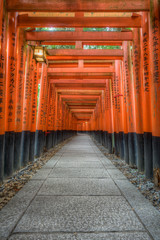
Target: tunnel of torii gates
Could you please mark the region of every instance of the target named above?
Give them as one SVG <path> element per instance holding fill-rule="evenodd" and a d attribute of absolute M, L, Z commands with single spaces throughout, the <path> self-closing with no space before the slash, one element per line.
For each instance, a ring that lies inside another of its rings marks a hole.
<path fill-rule="evenodd" d="M 34 161 L 35 156 L 39 157 L 45 149 L 49 149 L 64 140 L 74 135 L 79 131 L 88 133 L 107 148 L 109 153 L 114 153 L 124 160 L 132 167 L 137 167 L 140 172 L 144 172 L 147 178 L 154 178 L 156 186 L 160 184 L 160 47 L 160 0 L 76 0 L 72 1 L 68 0 L 30 0 L 26 1 L 22 0 L 0 0 L 0 181 L 10 176 L 17 170 Z M 118 48 L 102 49 L 85 49 L 83 45 L 94 46 L 119 46 Z M 84 28 L 116 28 L 118 31 L 84 31 Z M 74 45 L 73 49 L 47 49 L 53 45 Z M 62 31 L 37 31 L 42 27 L 55 28 L 63 28 Z M 64 31 L 64 28 L 74 28 L 74 31 Z M 38 87 L 40 83 L 39 99 L 37 104 Z M 46 46 L 46 56 L 44 50 L 41 46 Z"/>

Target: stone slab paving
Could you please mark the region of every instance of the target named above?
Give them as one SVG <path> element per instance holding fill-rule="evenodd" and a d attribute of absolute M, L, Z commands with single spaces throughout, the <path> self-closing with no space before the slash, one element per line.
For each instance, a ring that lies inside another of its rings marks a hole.
<path fill-rule="evenodd" d="M 61 168 L 55 167 L 50 173 L 48 177 L 55 178 L 105 178 L 110 177 L 109 173 L 103 168 L 72 168 L 68 168 L 66 172 L 66 168 Z"/>
<path fill-rule="evenodd" d="M 160 240 L 160 214 L 136 189 L 124 176 L 99 150 L 88 135 L 78 135 L 70 141 L 52 158 L 38 172 L 12 199 L 0 212 L 0 240 L 82 240 Z"/>
<path fill-rule="evenodd" d="M 39 195 L 43 195 L 45 196 L 50 195 L 54 195 L 54 196 L 58 195 L 63 196 L 61 195 L 74 196 L 76 195 L 81 196 L 100 195 L 104 196 L 121 195 L 121 194 L 119 190 L 113 181 L 109 178 L 102 179 L 88 178 L 80 178 L 82 179 L 76 178 L 48 178 L 44 183 L 38 194 Z"/>

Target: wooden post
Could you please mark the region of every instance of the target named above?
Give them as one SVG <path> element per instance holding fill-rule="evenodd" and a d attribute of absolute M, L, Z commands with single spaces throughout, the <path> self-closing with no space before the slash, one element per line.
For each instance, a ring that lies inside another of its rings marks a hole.
<path fill-rule="evenodd" d="M 152 178 L 153 176 L 153 169 L 152 150 L 152 132 L 151 111 L 151 83 L 150 66 L 151 60 L 150 62 L 149 56 L 149 52 L 151 51 L 150 47 L 149 34 L 149 17 L 148 13 L 143 13 L 143 25 L 141 31 L 141 36 L 142 56 L 142 70 L 143 90 L 143 121 L 144 141 L 144 156 L 145 174 L 147 178 Z"/>
<path fill-rule="evenodd" d="M 49 95 L 48 108 L 48 119 L 47 128 L 46 145 L 47 149 L 48 149 L 52 148 L 53 144 L 52 131 L 53 133 L 53 107 L 54 91 L 53 84 L 50 84 L 50 91 L 48 95 Z"/>
<path fill-rule="evenodd" d="M 112 81 L 110 78 L 108 82 L 109 94 L 109 105 L 111 106 L 109 106 L 110 124 L 109 128 L 108 141 L 108 149 L 109 153 L 113 153 L 114 145 L 114 126 L 113 111 L 113 103 L 112 88 Z"/>
<path fill-rule="evenodd" d="M 6 92 L 5 94 L 6 86 L 6 24 L 7 20 L 6 15 L 5 8 L 3 5 L 3 0 L 1 0 L 0 3 L 0 45 L 0 87 L 0 183 L 2 183 L 4 176 L 4 156 L 5 138 L 5 102 Z"/>
<path fill-rule="evenodd" d="M 160 1 L 158 0 L 151 0 L 150 3 L 150 44 L 151 42 L 150 49 L 150 54 L 151 60 L 150 58 L 151 68 L 151 97 L 152 115 L 151 113 L 152 119 L 152 140 L 153 156 L 153 160 L 154 178 L 155 184 L 160 186 Z"/>
<path fill-rule="evenodd" d="M 39 63 L 36 64 L 34 58 L 32 61 L 32 72 L 33 76 L 32 77 L 33 81 L 32 88 L 32 100 L 30 122 L 30 144 L 29 159 L 32 163 L 34 161 L 35 149 L 35 138 L 36 130 L 37 112 L 37 101 L 38 89 L 38 85 L 39 67 Z M 34 70 L 33 68 L 34 66 Z"/>
<path fill-rule="evenodd" d="M 130 166 L 134 167 L 136 164 L 136 149 L 135 142 L 136 136 L 135 115 L 134 90 L 134 83 L 133 81 L 132 70 L 131 55 L 130 42 L 124 42 L 123 48 L 124 50 L 124 65 L 125 73 L 126 91 L 127 114 L 128 126 L 128 140 L 129 158 L 129 162 Z"/>
<path fill-rule="evenodd" d="M 118 69 L 119 71 L 118 66 L 116 61 L 115 64 L 115 72 L 114 76 L 112 80 L 112 93 L 113 99 L 112 97 L 113 107 L 113 111 L 114 127 L 114 137 L 115 153 L 118 157 L 119 155 L 119 127 L 118 110 L 118 90 L 119 92 L 118 87 L 118 77 L 119 79 L 118 74 L 119 76 Z"/>
<path fill-rule="evenodd" d="M 44 145 L 44 120 L 45 102 L 45 98 L 46 80 L 46 74 L 47 67 L 45 63 L 43 63 L 42 66 L 42 71 L 40 83 L 40 91 L 39 100 L 38 113 L 37 118 L 36 131 L 35 148 L 35 156 L 38 157 L 40 156 L 43 151 Z"/>
<path fill-rule="evenodd" d="M 116 89 L 116 93 L 114 97 L 116 101 L 115 104 L 116 104 L 115 109 L 116 107 L 116 112 L 117 118 L 116 116 L 117 132 L 117 140 L 118 144 L 117 145 L 118 151 L 117 151 L 121 158 L 122 159 L 124 159 L 124 132 L 123 115 L 123 102 L 122 85 L 122 73 L 121 64 L 120 60 L 116 60 L 115 63 L 115 73 Z"/>
<path fill-rule="evenodd" d="M 24 97 L 23 112 L 23 116 L 22 135 L 22 139 L 21 158 L 21 165 L 23 166 L 27 165 L 30 159 L 29 160 L 30 150 L 30 140 L 31 122 L 32 104 L 33 85 L 34 77 L 34 68 L 33 61 L 34 63 L 33 56 L 33 50 L 28 45 L 27 51 L 25 75 L 24 88 Z"/>
<path fill-rule="evenodd" d="M 16 103 L 15 112 L 15 133 L 14 152 L 14 170 L 16 170 L 20 168 L 21 164 L 21 146 L 22 132 L 23 112 L 24 89 L 25 75 L 25 71 L 26 53 L 24 37 L 24 32 L 22 29 L 18 29 L 17 34 L 17 70 L 16 89 L 16 94 L 15 105 Z"/>
<path fill-rule="evenodd" d="M 14 147 L 15 133 L 14 135 L 15 127 L 15 107 L 16 87 L 16 63 L 17 65 L 16 58 L 16 48 L 17 34 L 16 36 L 17 30 L 17 13 L 8 13 L 8 22 L 7 43 L 7 47 L 6 78 L 6 95 L 5 116 L 5 132 L 6 130 L 5 137 L 5 175 L 7 176 L 11 176 L 13 172 L 14 160 Z"/>
<path fill-rule="evenodd" d="M 123 83 L 122 87 L 123 95 L 124 96 L 123 99 L 123 114 L 124 118 L 123 116 L 124 124 L 124 159 L 127 164 L 129 164 L 129 156 L 128 139 L 128 121 L 127 116 L 128 118 L 127 113 L 127 88 L 125 75 L 124 62 L 122 62 L 122 77 Z"/>
<path fill-rule="evenodd" d="M 55 84 L 53 84 L 53 90 L 54 88 L 53 93 L 53 136 L 52 140 L 53 144 L 53 148 L 56 144 L 56 97 Z"/>
<path fill-rule="evenodd" d="M 140 36 L 140 30 L 138 29 L 134 29 L 133 34 L 134 37 L 133 42 L 133 72 L 134 82 L 135 102 L 135 112 L 136 130 L 137 150 L 137 162 L 138 170 L 141 172 L 145 171 L 144 170 L 144 141 L 143 122 L 143 85 L 142 81 L 141 64 L 141 55 Z"/>

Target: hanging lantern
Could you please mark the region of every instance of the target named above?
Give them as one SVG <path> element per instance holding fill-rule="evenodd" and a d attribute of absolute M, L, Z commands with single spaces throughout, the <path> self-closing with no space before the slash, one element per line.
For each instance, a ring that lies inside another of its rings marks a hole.
<path fill-rule="evenodd" d="M 38 62 L 46 62 L 46 52 L 44 47 L 34 47 L 33 58 Z"/>

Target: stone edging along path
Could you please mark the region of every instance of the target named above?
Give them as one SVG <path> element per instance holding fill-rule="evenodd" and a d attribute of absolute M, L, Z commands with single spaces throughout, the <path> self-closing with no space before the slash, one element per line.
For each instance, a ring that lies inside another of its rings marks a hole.
<path fill-rule="evenodd" d="M 36 174 L 38 170 L 42 168 L 42 166 L 48 162 L 67 142 L 71 140 L 71 138 L 70 138 L 52 148 L 45 152 L 38 158 L 32 163 L 30 163 L 24 168 L 20 169 L 20 170 L 15 172 L 12 177 L 6 179 L 0 187 L 0 210 L 6 205 L 25 184 Z"/>
<path fill-rule="evenodd" d="M 126 165 L 125 161 L 117 157 L 116 155 L 112 154 L 108 154 L 107 149 L 103 146 L 93 139 L 92 139 L 101 152 L 110 160 L 111 160 L 114 165 L 120 170 L 135 187 L 144 195 L 146 199 L 148 199 L 157 210 L 160 211 L 160 188 L 155 186 L 153 181 L 151 180 L 146 179 L 144 174 L 140 172 L 138 172 L 138 170 L 134 168 L 131 168 L 127 163 Z"/>

